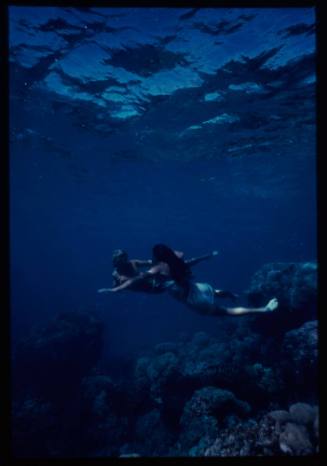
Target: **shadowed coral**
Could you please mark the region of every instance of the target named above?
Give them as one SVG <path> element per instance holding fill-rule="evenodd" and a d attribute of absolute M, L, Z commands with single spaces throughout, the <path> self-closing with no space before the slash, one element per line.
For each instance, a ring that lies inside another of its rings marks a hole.
<path fill-rule="evenodd" d="M 186 404 L 181 422 L 185 422 L 186 419 L 204 415 L 212 415 L 219 419 L 221 419 L 232 412 L 242 415 L 249 413 L 251 409 L 248 403 L 238 400 L 232 392 L 214 387 L 204 387 L 194 393 L 192 397 Z"/>
<path fill-rule="evenodd" d="M 256 272 L 252 278 L 250 287 L 247 292 L 248 300 L 250 305 L 257 306 L 263 305 L 272 297 L 276 297 L 279 303 L 279 307 L 275 312 L 268 316 L 261 317 L 254 320 L 254 328 L 270 333 L 274 331 L 284 331 L 295 327 L 307 321 L 316 317 L 317 295 L 317 262 L 306 262 L 304 263 L 275 263 L 265 264 L 261 269 Z"/>
<path fill-rule="evenodd" d="M 285 455 L 296 456 L 302 456 L 311 455 L 318 451 L 318 436 L 313 436 L 314 424 L 306 424 L 309 418 L 305 417 L 296 418 L 305 422 L 295 422 L 293 416 L 295 411 L 302 409 L 304 404 L 306 413 L 317 411 L 316 407 L 308 405 L 304 403 L 299 403 L 295 410 L 294 405 L 290 406 L 289 411 L 283 410 L 277 410 L 269 412 L 256 418 L 241 422 L 230 428 L 220 430 L 215 442 L 204 452 L 205 456 L 277 456 Z"/>
<path fill-rule="evenodd" d="M 293 423 L 287 423 L 284 430 L 281 434 L 279 438 L 279 445 L 282 452 L 293 455 L 305 455 L 313 453 L 313 447 L 309 437 L 307 429 L 302 425 L 297 425 Z"/>
<path fill-rule="evenodd" d="M 101 456 L 101 452 L 105 449 L 107 455 L 117 455 L 119 447 L 126 437 L 128 433 L 129 424 L 128 419 L 124 412 L 121 412 L 119 387 L 112 381 L 110 377 L 103 375 L 93 375 L 83 379 L 81 386 L 82 396 L 82 413 L 81 422 L 83 423 L 84 443 L 93 456 Z"/>
<path fill-rule="evenodd" d="M 114 404 L 114 398 L 115 392 L 117 388 L 113 382 L 110 377 L 103 375 L 98 375 L 94 376 L 90 376 L 83 379 L 81 386 L 81 388 L 85 405 L 91 410 L 94 415 L 100 418 L 105 417 L 106 413 L 109 409 L 110 405 Z"/>
<path fill-rule="evenodd" d="M 191 340 L 182 345 L 178 345 L 173 353 L 158 354 L 157 346 L 154 354 L 138 359 L 135 369 L 135 380 L 138 391 L 152 394 L 153 399 L 163 395 L 166 401 L 175 397 L 176 403 L 183 404 L 190 397 L 193 391 L 202 387 L 212 385 L 231 390 L 242 398 L 250 391 L 246 388 L 250 385 L 254 401 L 259 396 L 263 403 L 269 401 L 272 394 L 280 392 L 283 385 L 276 370 L 272 367 L 263 364 L 257 360 L 262 337 L 255 334 L 248 335 L 248 329 L 243 329 L 241 334 L 232 339 L 222 342 L 208 336 L 205 332 L 197 332 Z"/>
<path fill-rule="evenodd" d="M 276 410 L 268 413 L 268 416 L 276 422 L 281 423 L 291 420 L 291 416 L 289 412 L 284 410 Z"/>
<path fill-rule="evenodd" d="M 197 332 L 194 336 L 192 340 L 192 345 L 195 347 L 199 348 L 206 347 L 208 344 L 210 339 L 209 338 L 208 334 L 205 332 Z"/>
<path fill-rule="evenodd" d="M 150 382 L 158 386 L 165 384 L 165 382 L 175 374 L 177 369 L 178 360 L 174 353 L 170 352 L 166 352 L 158 355 L 152 359 L 143 357 L 138 360 L 136 366 L 135 371 L 135 375 L 137 379 L 140 383 L 146 383 Z"/>
<path fill-rule="evenodd" d="M 81 379 L 96 363 L 101 355 L 102 347 L 103 324 L 90 314 L 78 312 L 66 312 L 59 315 L 46 326 L 36 330 L 34 334 L 22 341 L 17 346 L 14 361 L 14 383 L 18 390 L 24 390 L 44 396 L 54 398 L 62 396 L 67 397 L 69 392 L 73 390 L 79 383 Z M 66 383 L 58 383 L 62 380 Z"/>
<path fill-rule="evenodd" d="M 240 416 L 247 415 L 251 409 L 248 403 L 238 400 L 232 392 L 214 387 L 205 387 L 195 392 L 190 400 L 185 404 L 183 414 L 180 421 L 182 431 L 179 439 L 182 446 L 187 449 L 192 449 L 189 453 L 192 456 L 197 456 L 203 454 L 204 450 L 213 440 L 214 436 L 218 434 L 219 423 L 228 415 L 234 413 Z"/>
<path fill-rule="evenodd" d="M 196 417 L 184 425 L 183 421 L 181 424 L 181 432 L 179 438 L 179 448 L 182 453 L 186 452 L 186 456 L 190 456 L 192 451 L 192 456 L 197 456 L 196 451 L 201 457 L 203 450 L 213 442 L 219 431 L 218 426 L 218 421 L 212 416 L 204 415 L 199 417 Z"/>
<path fill-rule="evenodd" d="M 246 374 L 248 382 L 248 386 L 250 390 L 255 392 L 256 395 L 260 395 L 264 397 L 269 395 L 271 396 L 277 394 L 285 389 L 285 385 L 282 380 L 278 372 L 272 368 L 263 366 L 260 362 L 246 367 Z"/>
<path fill-rule="evenodd" d="M 215 441 L 210 447 L 205 450 L 204 456 L 219 456 L 223 457 L 230 456 L 255 456 L 260 455 L 269 456 L 277 454 L 278 450 L 278 436 L 274 431 L 274 425 L 273 421 L 266 417 L 259 420 L 251 419 L 244 422 L 240 422 L 231 428 L 222 429 Z"/>
<path fill-rule="evenodd" d="M 312 406 L 307 403 L 296 403 L 292 405 L 291 405 L 289 409 L 290 414 L 293 420 L 298 423 L 305 424 L 312 424 L 315 420 L 317 413 L 317 407 Z"/>
<path fill-rule="evenodd" d="M 64 313 L 21 343 L 18 347 L 15 357 L 16 385 L 23 379 L 22 396 L 13 409 L 16 450 L 27 451 L 53 456 L 64 454 L 67 450 L 87 456 L 123 456 L 127 455 L 156 456 L 234 456 L 310 455 L 318 451 L 319 433 L 319 415 L 317 406 L 313 405 L 317 392 L 316 382 L 318 343 L 317 321 L 306 322 L 298 328 L 294 328 L 295 322 L 304 318 L 314 309 L 315 293 L 314 280 L 315 268 L 311 263 L 301 264 L 268 264 L 255 283 L 259 294 L 255 299 L 259 299 L 272 292 L 281 298 L 280 315 L 286 320 L 273 321 L 271 334 L 263 335 L 260 321 L 257 334 L 251 328 L 252 319 L 264 319 L 275 316 L 250 316 L 233 325 L 224 325 L 219 339 L 204 332 L 198 332 L 182 341 L 160 343 L 135 362 L 134 370 L 121 380 L 94 367 L 99 358 L 102 342 L 102 325 L 92 315 L 76 313 Z M 51 441 L 51 435 L 62 435 L 57 443 Z M 72 444 L 64 446 L 64 439 L 69 438 Z M 36 446 L 39 438 L 43 446 Z M 265 326 L 269 331 L 270 322 Z"/>
<path fill-rule="evenodd" d="M 52 404 L 40 399 L 27 399 L 20 403 L 14 403 L 12 411 L 12 446 L 15 456 L 19 457 L 56 455 L 58 446 L 56 433 L 59 429 L 58 418 L 57 414 Z"/>
<path fill-rule="evenodd" d="M 155 409 L 138 418 L 135 427 L 135 434 L 136 450 L 146 455 L 150 453 L 154 456 L 166 455 L 169 446 L 173 444 L 174 436 L 165 425 L 162 420 L 159 409 Z"/>
<path fill-rule="evenodd" d="M 284 380 L 293 391 L 300 394 L 314 394 L 317 390 L 317 379 L 318 347 L 318 325 L 317 321 L 310 321 L 298 328 L 291 331 L 287 332 L 284 338 L 282 346 L 282 355 L 281 366 L 284 376 Z"/>

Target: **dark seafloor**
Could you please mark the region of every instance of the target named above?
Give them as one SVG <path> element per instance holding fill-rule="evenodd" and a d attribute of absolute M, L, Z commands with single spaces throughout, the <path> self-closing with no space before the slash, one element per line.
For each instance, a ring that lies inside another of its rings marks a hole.
<path fill-rule="evenodd" d="M 10 82 L 10 244 L 13 456 L 22 457 L 236 456 L 315 456 L 319 450 L 319 411 L 317 373 L 318 354 L 316 208 L 315 8 L 111 8 L 9 7 Z M 97 295 L 98 288 L 111 286 L 111 252 L 117 248 L 126 249 L 132 258 L 150 258 L 152 245 L 162 241 L 192 257 L 217 249 L 220 255 L 194 268 L 196 279 L 240 294 L 240 303 L 258 306 L 277 296 L 280 306 L 273 314 L 238 317 L 202 317 L 165 294 L 154 296 L 133 292 L 110 295 Z"/>

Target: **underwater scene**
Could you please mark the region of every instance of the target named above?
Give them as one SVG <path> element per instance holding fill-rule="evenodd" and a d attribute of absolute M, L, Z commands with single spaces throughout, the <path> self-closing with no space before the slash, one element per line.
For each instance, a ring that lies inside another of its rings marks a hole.
<path fill-rule="evenodd" d="M 316 12 L 314 8 L 238 8 L 64 7 L 9 6 L 9 40 L 10 150 L 9 154 L 10 220 L 11 393 L 12 456 L 21 458 L 206 457 L 281 457 L 317 455 L 319 451 L 317 272 L 316 142 Z"/>

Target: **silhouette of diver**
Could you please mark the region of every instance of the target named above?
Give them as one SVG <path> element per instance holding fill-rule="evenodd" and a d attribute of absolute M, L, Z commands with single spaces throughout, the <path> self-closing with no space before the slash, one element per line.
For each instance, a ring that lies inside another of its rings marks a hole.
<path fill-rule="evenodd" d="M 161 293 L 167 290 L 173 284 L 169 272 L 169 267 L 162 262 L 159 264 L 157 259 L 154 255 L 152 260 L 129 259 L 127 252 L 121 249 L 118 249 L 113 252 L 112 260 L 114 269 L 112 274 L 113 278 L 113 289 L 103 288 L 98 290 L 99 293 L 115 292 L 123 289 L 151 293 Z M 218 255 L 218 251 L 214 251 L 208 254 L 183 261 L 191 267 L 203 261 Z M 236 301 L 237 295 L 231 292 L 215 289 L 215 295 L 224 298 L 229 298 Z M 145 273 L 140 272 L 140 268 L 148 265 L 153 266 Z M 174 253 L 178 258 L 182 258 L 185 253 L 175 250 Z M 129 281 L 127 280 L 138 277 L 138 280 Z M 127 282 L 129 282 L 122 288 L 119 286 Z"/>
<path fill-rule="evenodd" d="M 186 261 L 183 260 L 183 253 L 175 251 L 163 244 L 158 244 L 153 247 L 153 254 L 152 265 L 149 270 L 137 274 L 128 279 L 125 275 L 121 284 L 110 289 L 102 289 L 98 290 L 99 293 L 110 292 L 117 292 L 127 289 L 131 289 L 139 291 L 145 291 L 145 283 L 155 292 L 167 291 L 171 296 L 201 314 L 214 316 L 219 315 L 231 315 L 235 316 L 253 313 L 272 312 L 278 307 L 278 302 L 276 298 L 271 299 L 266 306 L 257 308 L 237 307 L 225 307 L 217 305 L 215 301 L 215 297 L 228 297 L 234 299 L 236 296 L 232 293 L 214 289 L 209 283 L 201 283 L 193 281 L 191 267 L 197 263 L 210 257 L 217 255 L 216 251 L 208 255 Z"/>

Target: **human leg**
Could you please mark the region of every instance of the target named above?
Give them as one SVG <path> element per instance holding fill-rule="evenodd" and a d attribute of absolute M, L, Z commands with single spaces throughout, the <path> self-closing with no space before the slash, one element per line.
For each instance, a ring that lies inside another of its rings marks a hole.
<path fill-rule="evenodd" d="M 242 307 L 228 308 L 224 308 L 225 310 L 225 314 L 230 315 L 235 315 L 235 316 L 248 314 L 252 313 L 273 312 L 278 306 L 278 301 L 275 297 L 269 301 L 267 305 L 263 307 L 253 308 Z"/>

